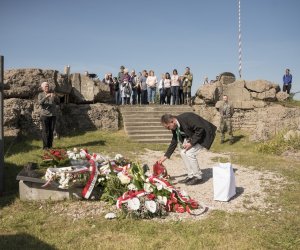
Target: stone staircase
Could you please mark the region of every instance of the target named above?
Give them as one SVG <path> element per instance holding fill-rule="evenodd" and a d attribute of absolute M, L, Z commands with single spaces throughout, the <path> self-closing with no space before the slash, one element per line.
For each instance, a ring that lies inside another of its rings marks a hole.
<path fill-rule="evenodd" d="M 120 111 L 123 119 L 123 123 L 125 131 L 130 138 L 136 141 L 143 143 L 169 143 L 172 137 L 172 133 L 163 127 L 160 122 L 161 115 L 168 113 L 174 115 L 178 115 L 185 112 L 193 112 L 192 107 L 184 105 L 154 105 L 134 106 L 129 106 L 121 106 Z"/>

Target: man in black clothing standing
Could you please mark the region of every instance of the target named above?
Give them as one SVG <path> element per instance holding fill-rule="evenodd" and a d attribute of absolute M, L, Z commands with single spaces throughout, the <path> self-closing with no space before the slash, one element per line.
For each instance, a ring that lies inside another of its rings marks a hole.
<path fill-rule="evenodd" d="M 46 149 L 52 148 L 53 140 L 53 133 L 55 128 L 56 118 L 56 104 L 60 103 L 59 102 L 59 99 L 57 95 L 50 90 L 49 83 L 44 81 L 41 85 L 43 92 L 39 93 L 38 98 L 38 102 L 40 106 L 40 116 L 42 127 L 42 131 L 43 149 L 48 150 Z"/>
<path fill-rule="evenodd" d="M 195 185 L 200 183 L 202 179 L 202 174 L 196 157 L 199 152 L 205 148 L 210 149 L 215 137 L 215 133 L 217 128 L 212 124 L 201 117 L 193 113 L 188 112 L 177 116 L 174 116 L 170 114 L 166 114 L 161 117 L 161 122 L 163 126 L 167 129 L 172 131 L 173 135 L 172 140 L 169 146 L 167 152 L 163 155 L 158 162 L 161 163 L 167 159 L 171 157 L 177 146 L 179 148 L 182 159 L 187 170 L 188 177 L 185 179 L 178 182 L 183 183 L 187 185 Z"/>

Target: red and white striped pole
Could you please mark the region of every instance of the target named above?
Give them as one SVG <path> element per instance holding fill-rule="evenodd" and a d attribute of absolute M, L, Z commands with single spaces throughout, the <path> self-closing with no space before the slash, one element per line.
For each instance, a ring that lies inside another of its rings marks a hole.
<path fill-rule="evenodd" d="M 242 76 L 242 49 L 241 32 L 241 15 L 240 0 L 238 0 L 238 44 L 239 50 L 238 48 L 239 58 L 239 75 L 241 79 Z"/>

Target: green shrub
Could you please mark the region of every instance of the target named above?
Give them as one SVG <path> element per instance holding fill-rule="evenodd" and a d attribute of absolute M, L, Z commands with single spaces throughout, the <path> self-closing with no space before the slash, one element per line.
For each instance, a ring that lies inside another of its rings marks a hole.
<path fill-rule="evenodd" d="M 298 136 L 293 137 L 288 140 L 284 140 L 284 133 L 281 133 L 271 140 L 264 142 L 263 142 L 256 146 L 256 150 L 259 152 L 267 154 L 271 154 L 280 155 L 284 152 L 288 150 L 300 150 L 300 137 Z"/>

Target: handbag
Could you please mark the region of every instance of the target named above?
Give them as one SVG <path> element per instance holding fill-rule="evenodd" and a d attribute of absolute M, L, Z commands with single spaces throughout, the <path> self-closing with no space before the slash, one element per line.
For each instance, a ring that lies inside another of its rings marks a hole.
<path fill-rule="evenodd" d="M 233 169 L 231 163 L 227 162 L 229 163 L 219 163 L 217 166 L 213 167 L 213 182 L 214 196 L 214 200 L 223 201 L 228 201 L 236 194 L 236 190 L 235 177 Z"/>

